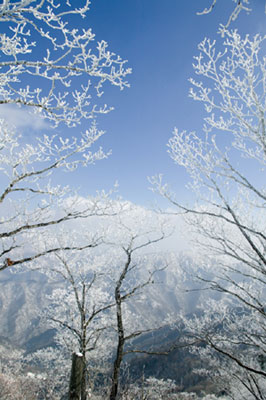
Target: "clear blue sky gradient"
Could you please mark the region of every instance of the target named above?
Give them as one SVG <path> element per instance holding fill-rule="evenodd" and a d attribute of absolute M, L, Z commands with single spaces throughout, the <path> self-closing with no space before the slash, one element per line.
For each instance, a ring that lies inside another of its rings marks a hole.
<path fill-rule="evenodd" d="M 175 165 L 168 155 L 166 144 L 175 125 L 182 130 L 200 130 L 204 113 L 203 106 L 188 97 L 189 84 L 188 78 L 193 75 L 192 64 L 194 55 L 198 55 L 197 44 L 207 36 L 213 39 L 218 39 L 217 32 L 219 23 L 225 23 L 235 3 L 230 0 L 219 0 L 217 6 L 210 15 L 197 17 L 196 13 L 211 4 L 211 0 L 92 0 L 91 9 L 83 23 L 87 27 L 91 27 L 96 36 L 96 40 L 106 40 L 109 44 L 109 49 L 128 61 L 128 66 L 133 68 L 133 73 L 128 77 L 131 87 L 121 92 L 115 87 L 105 87 L 104 102 L 115 107 L 114 111 L 107 115 L 99 118 L 99 128 L 106 130 L 106 134 L 98 143 L 107 151 L 112 148 L 112 155 L 107 159 L 65 177 L 65 181 L 79 189 L 82 195 L 93 194 L 96 190 L 111 188 L 114 182 L 118 181 L 121 195 L 126 199 L 142 205 L 149 205 L 155 200 L 155 196 L 148 188 L 147 176 L 163 173 L 166 181 L 170 183 L 177 194 L 184 199 L 190 197 L 185 188 L 187 177 L 183 169 Z M 259 0 L 251 16 L 246 16 L 243 12 L 231 28 L 238 28 L 240 32 L 246 33 L 263 32 L 266 26 L 266 17 L 264 13 L 264 0 Z M 74 133 L 78 135 L 81 129 L 86 129 L 87 121 L 82 126 L 69 131 L 69 135 Z M 65 132 L 66 128 L 61 126 L 58 131 Z"/>

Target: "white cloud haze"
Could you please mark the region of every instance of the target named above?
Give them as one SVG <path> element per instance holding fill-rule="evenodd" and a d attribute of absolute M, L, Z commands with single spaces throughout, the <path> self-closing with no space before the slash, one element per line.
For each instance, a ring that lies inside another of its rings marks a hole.
<path fill-rule="evenodd" d="M 30 112 L 24 107 L 20 107 L 8 104 L 6 105 L 2 105 L 0 109 L 0 118 L 4 119 L 8 124 L 17 128 L 18 129 L 25 129 L 30 128 L 34 130 L 38 130 L 43 129 L 48 127 L 48 123 L 43 119 L 32 111 Z"/>

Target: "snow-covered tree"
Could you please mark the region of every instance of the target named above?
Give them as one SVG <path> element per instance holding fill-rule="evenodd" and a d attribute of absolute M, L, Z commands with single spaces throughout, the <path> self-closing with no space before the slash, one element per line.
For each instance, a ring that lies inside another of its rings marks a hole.
<path fill-rule="evenodd" d="M 6 104 L 13 106 L 16 113 L 16 106 L 20 106 L 23 110 L 32 109 L 56 127 L 61 121 L 70 127 L 80 123 L 82 119 L 93 118 L 99 113 L 107 113 L 112 108 L 102 104 L 97 107 L 98 98 L 102 96 L 105 83 L 117 86 L 121 89 L 127 86 L 126 78 L 131 69 L 124 69 L 125 61 L 108 50 L 105 40 L 94 44 L 95 36 L 90 29 L 82 29 L 78 26 L 73 26 L 73 17 L 80 17 L 80 26 L 89 9 L 90 1 L 80 2 L 78 7 L 69 1 L 65 2 L 56 2 L 52 0 L 4 0 L 0 6 L 0 18 L 2 29 L 1 38 L 0 87 L 0 103 L 4 108 Z M 28 139 L 5 121 L 0 120 L 0 171 L 1 177 L 0 194 L 1 214 L 0 237 L 0 270 L 30 261 L 54 251 L 54 247 L 47 248 L 44 237 L 55 226 L 69 220 L 87 216 L 99 212 L 100 202 L 107 196 L 103 193 L 96 199 L 89 198 L 86 204 L 68 187 L 53 184 L 57 170 L 66 171 L 73 171 L 79 166 L 86 166 L 108 156 L 100 148 L 95 150 L 91 148 L 104 132 L 99 130 L 94 119 L 86 130 L 77 137 L 60 136 L 48 126 L 50 132 L 42 137 Z"/>
<path fill-rule="evenodd" d="M 47 400 L 60 400 L 68 393 L 68 378 L 71 367 L 71 355 L 65 346 L 60 346 L 59 342 L 57 347 L 49 347 L 40 349 L 32 353 L 25 355 L 20 373 L 15 375 L 19 380 L 30 379 L 38 389 L 38 394 L 40 398 Z M 29 372 L 26 373 L 27 369 Z"/>
<path fill-rule="evenodd" d="M 207 115 L 204 119 L 204 128 L 202 133 L 174 131 L 173 136 L 168 143 L 169 153 L 175 163 L 185 168 L 190 178 L 189 187 L 195 195 L 196 203 L 192 206 L 182 204 L 162 181 L 162 176 L 152 179 L 158 190 L 175 205 L 184 216 L 195 236 L 195 240 L 199 246 L 198 253 L 203 256 L 202 263 L 206 273 L 199 276 L 205 287 L 222 294 L 219 302 L 210 301 L 208 306 L 204 305 L 206 312 L 204 318 L 196 318 L 187 325 L 189 333 L 203 340 L 207 345 L 217 365 L 224 362 L 233 366 L 224 368 L 243 386 L 248 388 L 255 399 L 266 399 L 261 384 L 266 378 L 264 362 L 266 354 L 265 339 L 266 324 L 265 301 L 266 267 L 266 245 L 265 204 L 266 196 L 265 179 L 266 145 L 265 115 L 266 111 L 266 67 L 264 54 L 265 38 L 258 35 L 241 37 L 236 31 L 227 31 L 222 50 L 216 51 L 215 42 L 206 39 L 199 44 L 200 55 L 195 58 L 194 71 L 201 79 L 192 78 L 190 96 L 196 101 L 203 102 Z"/>
<path fill-rule="evenodd" d="M 110 271 L 110 276 L 113 283 L 114 298 L 116 310 L 116 326 L 117 338 L 116 355 L 114 360 L 112 376 L 112 381 L 110 393 L 110 400 L 115 400 L 118 396 L 120 368 L 125 355 L 134 352 L 145 352 L 144 350 L 134 349 L 130 344 L 134 338 L 138 338 L 141 334 L 155 330 L 148 317 L 144 318 L 134 314 L 129 304 L 137 300 L 140 302 L 145 300 L 145 288 L 156 280 L 156 273 L 166 268 L 167 260 L 162 260 L 159 254 L 152 253 L 152 246 L 161 241 L 170 234 L 170 227 L 167 221 L 140 207 L 133 207 L 129 212 L 117 216 L 111 228 L 111 241 L 109 242 L 113 247 L 114 252 L 109 259 Z M 124 348 L 129 343 L 129 348 Z"/>
<path fill-rule="evenodd" d="M 95 36 L 90 27 L 80 29 L 78 25 L 71 23 L 75 17 L 79 17 L 81 27 L 87 14 L 91 2 L 87 0 L 81 1 L 78 5 L 73 0 L 64 2 L 51 0 L 4 0 L 0 6 L 0 18 L 2 30 L 0 37 L 1 43 L 0 82 L 0 104 L 14 104 L 30 107 L 57 125 L 62 121 L 70 126 L 77 124 L 84 118 L 94 117 L 97 113 L 106 113 L 112 109 L 104 104 L 97 105 L 97 97 L 102 97 L 104 84 L 108 82 L 122 89 L 128 84 L 124 78 L 132 71 L 128 68 L 124 68 L 126 61 L 108 50 L 108 44 L 103 40 L 95 44 Z"/>
<path fill-rule="evenodd" d="M 149 316 L 139 312 L 146 299 L 145 294 L 148 285 L 156 282 L 156 273 L 165 268 L 167 260 L 154 253 L 156 244 L 170 233 L 170 228 L 163 217 L 126 202 L 116 201 L 113 205 L 113 215 L 100 218 L 93 218 L 82 226 L 82 234 L 72 230 L 72 243 L 79 242 L 79 248 L 72 246 L 66 251 L 65 244 L 70 242 L 63 232 L 57 235 L 58 249 L 42 261 L 42 268 L 56 284 L 49 298 L 50 304 L 44 315 L 44 323 L 47 327 L 47 319 L 51 326 L 57 329 L 58 349 L 68 349 L 61 352 L 71 357 L 72 352 L 83 358 L 83 373 L 79 390 L 83 400 L 87 398 L 88 390 L 94 390 L 99 375 L 111 379 L 111 389 L 106 382 L 106 390 L 113 399 L 117 396 L 121 364 L 125 355 L 134 352 L 148 352 L 144 350 L 132 347 L 132 339 L 159 326 L 153 322 L 156 318 L 151 318 L 152 311 L 146 306 Z M 51 237 L 50 241 L 54 243 L 55 239 Z M 41 358 L 41 353 L 34 356 Z"/>
<path fill-rule="evenodd" d="M 55 245 L 47 246 L 46 236 L 53 227 L 65 221 L 102 213 L 106 207 L 106 196 L 102 193 L 94 198 L 82 199 L 67 186 L 53 185 L 51 181 L 51 175 L 56 174 L 57 170 L 74 171 L 79 165 L 86 166 L 106 156 L 101 149 L 92 152 L 91 147 L 102 134 L 94 124 L 80 138 L 64 139 L 55 135 L 51 137 L 46 136 L 36 139 L 36 144 L 27 144 L 23 138 L 12 131 L 4 122 L 0 120 L 0 137 L 1 142 L 0 155 L 1 193 L 0 197 L 1 211 L 1 225 L 0 238 L 1 242 L 0 259 L 0 270 L 36 259 L 55 250 Z"/>
<path fill-rule="evenodd" d="M 80 387 L 80 395 L 82 400 L 87 399 L 87 394 L 88 382 L 90 382 L 90 365 L 87 366 L 88 362 L 92 363 L 93 357 L 99 357 L 99 353 L 98 348 L 96 353 L 96 347 L 108 325 L 108 321 L 106 312 L 113 306 L 111 296 L 108 292 L 108 280 L 105 278 L 103 257 L 101 255 L 93 254 L 92 249 L 97 244 L 92 242 L 87 248 L 81 251 L 61 252 L 56 253 L 49 261 L 52 265 L 49 272 L 54 272 L 64 279 L 63 287 L 54 289 L 50 299 L 51 301 L 47 315 L 49 321 L 53 322 L 53 326 L 59 329 L 59 340 L 61 344 L 65 342 L 70 353 L 78 354 L 82 359 L 82 367 Z M 105 358 L 111 355 L 106 348 L 105 353 L 100 357 Z"/>
<path fill-rule="evenodd" d="M 126 391 L 122 395 L 121 400 L 161 400 L 165 399 L 170 400 L 229 400 L 222 396 L 218 397 L 212 394 L 206 395 L 198 395 L 192 392 L 180 392 L 180 388 L 175 382 L 170 379 L 164 380 L 151 377 L 141 381 L 130 385 Z"/>
<path fill-rule="evenodd" d="M 124 400 L 136 399 L 137 400 L 154 400 L 166 398 L 170 400 L 174 400 L 181 399 L 178 395 L 179 388 L 174 381 L 170 380 L 157 379 L 152 377 L 150 377 L 137 384 L 131 384 L 127 390 L 123 393 L 122 398 Z M 190 400 L 188 396 L 187 400 Z"/>
<path fill-rule="evenodd" d="M 236 20 L 241 12 L 244 11 L 249 14 L 252 10 L 250 6 L 250 1 L 248 0 L 232 0 L 235 4 L 233 5 L 233 9 L 231 12 L 225 25 L 221 24 L 220 25 L 220 32 L 223 36 L 232 23 L 232 22 Z M 197 12 L 197 15 L 205 15 L 211 13 L 216 6 L 217 2 L 217 0 L 211 0 L 209 6 L 205 8 L 201 11 Z M 265 14 L 266 12 L 266 3 L 265 5 Z M 251 3 L 253 3 L 252 0 Z M 224 3 L 223 6 L 224 8 Z"/>

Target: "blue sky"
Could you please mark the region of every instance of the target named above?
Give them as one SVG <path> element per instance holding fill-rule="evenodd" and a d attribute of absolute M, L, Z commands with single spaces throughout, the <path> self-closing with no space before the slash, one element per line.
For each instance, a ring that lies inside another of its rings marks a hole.
<path fill-rule="evenodd" d="M 111 188 L 114 182 L 118 181 L 122 197 L 142 205 L 151 205 L 155 200 L 155 196 L 148 188 L 147 177 L 162 172 L 178 195 L 185 199 L 190 197 L 185 187 L 187 177 L 184 170 L 176 166 L 167 154 L 166 144 L 175 125 L 182 130 L 200 130 L 204 113 L 202 105 L 188 98 L 189 83 L 188 78 L 193 75 L 192 64 L 194 55 L 198 54 L 197 45 L 205 36 L 216 39 L 219 23 L 226 21 L 234 3 L 230 0 L 220 0 L 212 14 L 198 17 L 195 13 L 210 5 L 210 0 L 193 0 L 189 1 L 173 0 L 92 0 L 91 9 L 83 23 L 87 27 L 91 27 L 96 35 L 96 40 L 107 40 L 110 49 L 128 61 L 128 66 L 133 68 L 133 73 L 128 77 L 131 87 L 121 92 L 115 87 L 106 88 L 103 101 L 115 107 L 114 111 L 98 119 L 99 128 L 107 132 L 98 143 L 107 151 L 112 148 L 112 155 L 107 159 L 65 177 L 65 182 L 79 189 L 82 195 L 93 194 L 96 190 Z M 242 33 L 259 31 L 265 29 L 264 0 L 256 1 L 256 8 L 250 16 L 242 14 L 232 28 L 237 27 Z M 78 134 L 89 123 L 85 121 L 81 126 L 69 131 L 69 135 Z M 63 133 L 67 128 L 60 126 L 58 131 Z M 73 27 L 76 21 L 73 17 Z"/>

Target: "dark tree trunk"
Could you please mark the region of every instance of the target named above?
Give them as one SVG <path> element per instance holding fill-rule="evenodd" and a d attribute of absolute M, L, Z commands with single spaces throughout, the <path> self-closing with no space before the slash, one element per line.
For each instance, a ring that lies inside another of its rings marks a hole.
<path fill-rule="evenodd" d="M 124 328 L 123 324 L 122 309 L 122 299 L 120 291 L 123 282 L 125 278 L 129 268 L 131 261 L 131 251 L 126 251 L 127 259 L 122 272 L 116 284 L 115 292 L 116 310 L 117 323 L 118 337 L 118 341 L 116 357 L 114 364 L 111 389 L 110 394 L 110 400 L 116 400 L 117 396 L 119 379 L 120 370 L 120 366 L 123 359 L 123 352 L 125 341 Z"/>
<path fill-rule="evenodd" d="M 81 333 L 80 351 L 82 355 L 83 353 L 82 366 L 81 386 L 80 391 L 80 400 L 87 400 L 87 390 L 86 363 L 86 335 L 87 331 L 86 322 L 86 286 L 83 282 L 82 294 L 81 305 L 80 309 L 81 323 Z"/>
<path fill-rule="evenodd" d="M 118 342 L 117 349 L 116 358 L 114 362 L 114 367 L 113 372 L 111 389 L 110 396 L 110 400 L 116 400 L 118 389 L 119 377 L 120 371 L 120 367 L 123 357 L 123 351 L 125 340 L 124 333 L 124 329 L 122 315 L 122 302 L 121 298 L 120 289 L 122 281 L 122 279 L 120 276 L 120 280 L 116 288 L 115 294 L 116 304 L 117 323 L 118 335 Z"/>
<path fill-rule="evenodd" d="M 117 351 L 116 358 L 114 363 L 114 367 L 112 379 L 112 383 L 110 395 L 110 400 L 115 400 L 117 396 L 119 379 L 120 367 L 123 357 L 124 338 L 123 331 L 119 332 L 119 337 Z"/>
<path fill-rule="evenodd" d="M 87 378 L 86 373 L 87 375 L 86 362 L 84 355 L 83 358 L 82 369 L 81 384 L 80 399 L 83 400 L 87 400 Z"/>
<path fill-rule="evenodd" d="M 69 400 L 80 400 L 82 383 L 84 374 L 84 356 L 80 353 L 73 353 L 72 356 L 72 364 L 70 380 L 69 391 Z"/>

